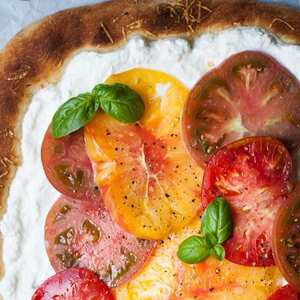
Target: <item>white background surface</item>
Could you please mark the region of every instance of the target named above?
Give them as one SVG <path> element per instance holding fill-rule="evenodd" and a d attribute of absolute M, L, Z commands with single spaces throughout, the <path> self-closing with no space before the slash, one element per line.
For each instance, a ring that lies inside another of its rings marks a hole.
<path fill-rule="evenodd" d="M 0 49 L 6 44 L 8 40 L 25 26 L 30 23 L 43 17 L 49 14 L 68 8 L 82 5 L 98 3 L 105 0 L 0 0 Z M 294 7 L 300 7 L 300 0 L 266 0 L 266 2 L 283 3 L 288 4 Z"/>
<path fill-rule="evenodd" d="M 0 49 L 6 44 L 8 40 L 25 26 L 30 23 L 52 13 L 65 9 L 72 7 L 103 2 L 105 0 L 0 0 Z"/>

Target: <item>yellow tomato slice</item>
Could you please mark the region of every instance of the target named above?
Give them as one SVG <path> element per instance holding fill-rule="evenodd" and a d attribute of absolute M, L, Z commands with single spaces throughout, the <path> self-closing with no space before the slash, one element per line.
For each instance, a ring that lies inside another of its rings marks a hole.
<path fill-rule="evenodd" d="M 223 299 L 238 300 L 265 300 L 279 287 L 283 284 L 283 279 L 277 267 L 251 267 L 234 264 L 227 260 L 219 261 L 211 257 L 201 263 L 193 265 L 188 265 L 182 262 L 178 259 L 176 254 L 179 244 L 187 237 L 194 234 L 198 234 L 201 220 L 197 219 L 185 228 L 171 235 L 163 241 L 144 270 L 129 282 L 121 286 L 116 289 L 116 299 L 129 300 L 193 300 L 198 299 L 219 300 Z"/>
<path fill-rule="evenodd" d="M 199 213 L 200 201 L 200 186 L 202 178 L 202 170 L 190 158 L 183 145 L 181 134 L 180 122 L 181 112 L 189 91 L 181 83 L 174 78 L 162 72 L 138 68 L 108 77 L 107 83 L 124 83 L 140 94 L 145 104 L 146 108 L 143 118 L 136 124 L 123 124 L 102 113 L 98 113 L 94 120 L 85 127 L 85 138 L 88 155 L 94 164 L 97 185 L 104 191 L 105 202 L 115 220 L 129 231 L 138 237 L 149 239 L 163 239 L 169 232 L 178 230 L 187 224 Z"/>

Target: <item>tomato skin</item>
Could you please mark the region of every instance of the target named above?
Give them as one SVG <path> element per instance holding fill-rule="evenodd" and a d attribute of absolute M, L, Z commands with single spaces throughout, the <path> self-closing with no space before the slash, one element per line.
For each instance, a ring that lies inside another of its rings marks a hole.
<path fill-rule="evenodd" d="M 51 264 L 55 271 L 61 271 L 73 267 L 80 267 L 87 268 L 98 274 L 99 278 L 105 282 L 110 287 L 118 286 L 127 281 L 142 268 L 151 256 L 156 246 L 156 241 L 141 240 L 130 234 L 115 223 L 108 212 L 104 207 L 102 201 L 81 201 L 61 196 L 52 207 L 47 216 L 45 226 L 45 238 L 46 250 Z"/>
<path fill-rule="evenodd" d="M 276 216 L 273 231 L 272 239 L 274 256 L 276 264 L 285 278 L 293 288 L 300 293 L 300 184 L 298 184 L 294 191 L 289 196 L 289 200 L 282 204 Z"/>
<path fill-rule="evenodd" d="M 80 130 L 67 136 L 57 139 L 53 138 L 51 134 L 51 124 L 45 134 L 42 145 L 41 152 L 42 163 L 44 168 L 45 173 L 50 183 L 61 193 L 69 197 L 85 200 L 95 199 L 99 197 L 99 192 L 94 183 L 93 172 L 92 165 L 86 153 L 84 139 L 82 130 Z"/>
<path fill-rule="evenodd" d="M 32 297 L 32 300 L 51 300 L 55 299 L 60 300 L 81 300 L 85 299 L 96 300 L 113 300 L 115 299 L 109 288 L 100 280 L 98 279 L 97 275 L 90 271 L 86 269 L 80 268 L 72 268 L 65 271 L 60 272 L 49 278 L 37 289 Z"/>
<path fill-rule="evenodd" d="M 182 128 L 186 147 L 193 159 L 201 166 L 205 166 L 210 156 L 221 147 L 240 138 L 251 136 L 271 136 L 283 142 L 290 151 L 294 160 L 300 165 L 299 159 L 300 155 L 299 149 L 300 133 L 300 105 L 299 101 L 300 93 L 300 84 L 296 77 L 272 57 L 262 52 L 246 51 L 231 56 L 219 66 L 209 72 L 198 81 L 191 91 L 185 105 L 182 120 Z"/>
<path fill-rule="evenodd" d="M 274 264 L 271 245 L 272 228 L 275 215 L 281 205 L 287 198 L 287 194 L 291 189 L 293 181 L 292 170 L 292 160 L 286 148 L 278 141 L 269 137 L 249 137 L 227 145 L 216 152 L 209 160 L 204 175 L 201 195 L 204 208 L 217 196 L 223 196 L 227 201 L 231 207 L 234 226 L 233 236 L 225 243 L 226 258 L 235 263 L 251 266 L 268 266 Z"/>
<path fill-rule="evenodd" d="M 286 285 L 279 289 L 272 295 L 267 299 L 269 300 L 300 300 L 300 296 L 290 285 Z"/>

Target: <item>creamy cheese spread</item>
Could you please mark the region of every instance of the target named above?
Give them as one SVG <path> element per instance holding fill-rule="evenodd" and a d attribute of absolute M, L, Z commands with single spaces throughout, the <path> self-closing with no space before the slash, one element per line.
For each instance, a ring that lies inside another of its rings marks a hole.
<path fill-rule="evenodd" d="M 266 52 L 274 57 L 300 80 L 300 46 L 288 45 L 266 32 L 256 28 L 238 28 L 215 33 L 204 34 L 195 39 L 192 43 L 180 38 L 170 38 L 153 42 L 149 42 L 139 37 L 132 38 L 124 47 L 109 53 L 98 53 L 90 51 L 85 51 L 77 55 L 69 62 L 60 81 L 54 85 L 47 85 L 39 90 L 34 96 L 25 116 L 22 129 L 22 140 L 21 144 L 23 161 L 11 186 L 7 206 L 7 212 L 1 222 L 1 230 L 4 239 L 3 250 L 3 258 L 5 270 L 5 275 L 0 284 L 0 292 L 6 300 L 29 300 L 37 286 L 54 273 L 48 261 L 44 245 L 44 222 L 48 211 L 57 198 L 58 194 L 48 182 L 44 174 L 40 157 L 41 142 L 53 114 L 60 104 L 72 96 L 91 90 L 95 84 L 102 82 L 110 74 L 122 71 L 134 67 L 145 67 L 167 72 L 180 80 L 190 89 L 200 77 L 234 53 L 246 50 L 257 50 Z M 163 93 L 165 87 L 156 86 L 157 94 Z"/>

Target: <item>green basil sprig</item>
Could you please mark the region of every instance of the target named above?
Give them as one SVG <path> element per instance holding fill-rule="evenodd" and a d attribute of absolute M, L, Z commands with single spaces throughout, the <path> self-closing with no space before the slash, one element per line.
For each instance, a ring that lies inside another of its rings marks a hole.
<path fill-rule="evenodd" d="M 198 263 L 205 260 L 211 255 L 219 260 L 223 260 L 225 256 L 225 250 L 222 244 L 231 236 L 233 227 L 231 215 L 229 206 L 222 197 L 216 197 L 207 207 L 203 215 L 201 223 L 201 236 L 192 236 L 183 241 L 179 246 L 177 255 L 184 263 L 193 264 Z"/>
<path fill-rule="evenodd" d="M 138 121 L 143 115 L 145 108 L 144 103 L 140 95 L 126 85 L 118 83 L 112 85 L 104 84 L 99 84 L 95 86 L 91 93 L 84 93 L 70 99 L 58 108 L 52 119 L 52 136 L 55 138 L 59 138 L 67 135 L 81 128 L 86 124 L 93 119 L 96 113 L 100 108 L 105 112 L 117 120 L 124 123 L 129 123 Z"/>
<path fill-rule="evenodd" d="M 209 204 L 202 217 L 201 224 L 201 230 L 204 235 L 211 234 L 211 233 L 215 235 L 217 239 L 217 243 L 221 244 L 227 240 L 230 236 L 232 232 L 232 222 L 230 210 L 229 206 L 226 202 L 222 197 L 216 197 L 213 202 Z"/>

